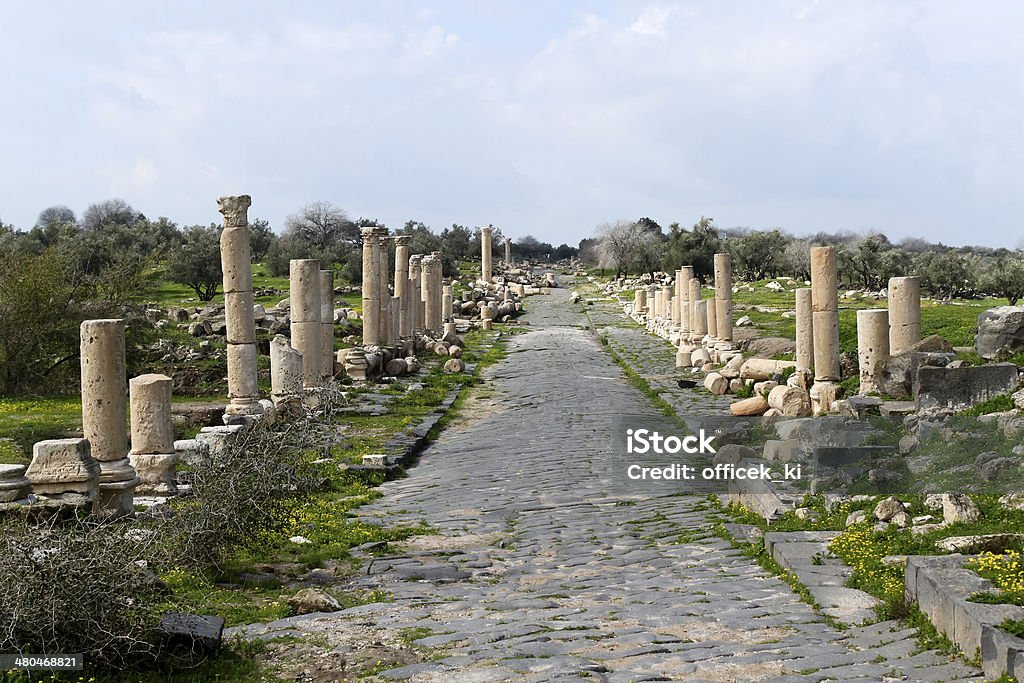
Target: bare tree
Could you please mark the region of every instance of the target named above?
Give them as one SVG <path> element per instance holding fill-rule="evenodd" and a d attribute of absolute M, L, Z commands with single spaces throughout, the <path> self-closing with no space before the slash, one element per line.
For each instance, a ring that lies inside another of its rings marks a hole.
<path fill-rule="evenodd" d="M 327 250 L 336 246 L 338 242 L 347 242 L 354 245 L 360 241 L 357 227 L 344 210 L 328 202 L 319 201 L 308 204 L 297 214 L 293 214 L 286 219 L 285 227 L 287 232 L 292 234 L 302 242 L 319 251 Z"/>
<path fill-rule="evenodd" d="M 105 226 L 115 225 L 132 226 L 137 222 L 145 218 L 141 213 L 137 211 L 123 199 L 110 199 L 90 205 L 83 214 L 81 224 L 82 228 L 87 231 L 97 230 Z"/>
<path fill-rule="evenodd" d="M 52 225 L 59 226 L 73 226 L 77 225 L 77 219 L 73 210 L 64 205 L 55 205 L 47 208 L 40 212 L 36 222 L 36 226 L 42 228 L 47 228 Z"/>
<path fill-rule="evenodd" d="M 620 220 L 613 223 L 604 223 L 598 226 L 598 242 L 597 249 L 599 266 L 603 268 L 614 268 L 616 277 L 627 274 L 630 266 L 635 263 L 644 237 L 648 232 L 642 224 L 632 221 Z"/>

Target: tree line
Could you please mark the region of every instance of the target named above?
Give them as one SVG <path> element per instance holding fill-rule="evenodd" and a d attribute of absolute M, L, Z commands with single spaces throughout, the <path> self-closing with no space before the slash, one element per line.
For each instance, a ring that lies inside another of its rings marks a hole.
<path fill-rule="evenodd" d="M 1006 298 L 1014 306 L 1024 295 L 1024 252 L 1020 249 L 977 247 L 951 247 L 917 238 L 907 238 L 895 244 L 879 231 L 866 234 L 821 232 L 807 237 L 793 236 L 780 229 L 760 230 L 745 228 L 720 229 L 711 218 L 702 217 L 688 230 L 674 222 L 665 230 L 652 219 L 644 217 L 634 221 L 620 221 L 598 225 L 596 237 L 580 242 L 580 255 L 587 263 L 613 272 L 615 277 L 674 271 L 684 265 L 692 265 L 698 279 L 709 280 L 713 275 L 713 255 L 720 252 L 731 253 L 734 276 L 750 282 L 786 276 L 802 281 L 810 279 L 810 247 L 828 245 L 836 247 L 839 280 L 843 287 L 875 291 L 885 288 L 891 276 L 917 275 L 921 278 L 922 288 L 934 297 L 947 299 L 992 296 Z"/>
<path fill-rule="evenodd" d="M 73 385 L 77 369 L 78 327 L 83 319 L 109 317 L 141 318 L 146 297 L 167 280 L 190 287 L 200 301 L 212 301 L 222 284 L 219 244 L 221 224 L 181 225 L 166 217 L 151 219 L 122 199 L 112 199 L 91 204 L 81 216 L 62 204 L 43 209 L 31 229 L 21 230 L 0 221 L 0 395 L 26 391 L 46 391 Z M 361 283 L 361 227 L 380 225 L 376 219 L 352 218 L 344 210 L 328 202 L 312 202 L 288 217 L 278 235 L 266 219 L 250 218 L 252 259 L 265 265 L 271 276 L 288 276 L 290 258 L 319 258 L 324 268 L 334 269 L 338 283 Z M 392 233 L 409 235 L 412 253 L 441 252 L 446 276 L 457 275 L 459 261 L 481 258 L 480 230 L 456 224 L 436 232 L 421 221 L 410 220 Z M 573 256 L 577 250 L 564 244 L 556 247 L 530 236 L 513 240 L 512 251 L 516 260 L 551 260 Z M 504 256 L 503 234 L 495 228 L 492 243 L 496 260 Z M 149 325 L 128 325 L 129 335 L 145 335 Z M 142 339 L 129 340 L 129 364 Z"/>

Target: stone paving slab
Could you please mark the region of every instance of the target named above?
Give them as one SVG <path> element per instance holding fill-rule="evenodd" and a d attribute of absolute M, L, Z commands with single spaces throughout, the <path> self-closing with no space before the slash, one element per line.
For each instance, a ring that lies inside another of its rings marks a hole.
<path fill-rule="evenodd" d="M 388 591 L 394 601 L 233 630 L 254 637 L 297 632 L 317 634 L 333 645 L 351 628 L 370 629 L 384 642 L 415 628 L 422 661 L 378 673 L 376 680 L 445 681 L 695 681 L 970 680 L 979 673 L 931 652 L 925 660 L 913 654 L 913 636 L 895 624 L 843 631 L 833 627 L 783 583 L 711 531 L 716 518 L 701 493 L 678 483 L 660 487 L 625 486 L 622 481 L 623 454 L 614 448 L 617 421 L 624 413 L 648 424 L 662 424 L 666 420 L 624 377 L 591 330 L 582 306 L 569 304 L 566 289 L 555 289 L 550 296 L 530 298 L 528 332 L 511 338 L 508 358 L 488 372 L 491 391 L 468 403 L 470 414 L 424 450 L 408 476 L 381 485 L 382 497 L 356 512 L 363 521 L 393 525 L 425 522 L 438 531 L 390 548 L 387 556 L 368 558 L 353 587 Z M 672 369 L 652 363 L 647 370 L 669 376 Z M 601 303 L 585 308 L 600 317 Z"/>

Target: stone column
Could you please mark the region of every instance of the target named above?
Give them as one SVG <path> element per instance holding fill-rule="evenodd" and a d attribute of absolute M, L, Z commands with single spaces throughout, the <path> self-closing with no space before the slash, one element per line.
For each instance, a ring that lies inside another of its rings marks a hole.
<path fill-rule="evenodd" d="M 652 315 L 651 317 L 656 318 L 661 317 L 663 305 L 662 297 L 663 297 L 661 288 L 656 287 L 654 291 L 654 303 Z"/>
<path fill-rule="evenodd" d="M 443 258 L 441 252 L 432 252 L 432 256 L 435 258 L 436 266 L 433 271 L 433 289 L 436 300 L 436 305 L 439 317 L 443 311 L 443 285 L 444 281 L 443 272 Z M 442 332 L 444 320 L 442 316 L 434 329 Z"/>
<path fill-rule="evenodd" d="M 394 295 L 398 300 L 399 321 L 398 326 L 398 336 L 402 338 L 408 338 L 412 336 L 412 328 L 411 313 L 409 303 L 409 242 L 411 237 L 407 235 L 396 235 L 394 239 L 395 243 L 395 262 Z"/>
<path fill-rule="evenodd" d="M 812 288 L 799 288 L 795 290 L 796 298 L 795 322 L 796 326 L 796 348 L 795 355 L 796 367 L 798 371 L 812 371 L 814 366 L 814 350 L 812 312 Z"/>
<path fill-rule="evenodd" d="M 485 282 L 491 282 L 492 272 L 492 226 L 489 226 L 481 228 L 481 247 L 482 269 L 482 280 Z"/>
<path fill-rule="evenodd" d="M 332 270 L 319 270 L 319 290 L 321 299 L 320 312 L 321 334 L 321 349 L 320 353 L 321 367 L 321 377 L 329 379 L 334 377 L 334 275 Z"/>
<path fill-rule="evenodd" d="M 408 300 L 407 305 L 410 321 L 410 335 L 414 336 L 416 332 L 423 329 L 423 305 L 421 289 L 422 267 L 422 255 L 414 254 L 409 257 L 408 286 Z"/>
<path fill-rule="evenodd" d="M 717 299 L 714 297 L 706 300 L 707 334 L 709 338 L 709 342 L 714 343 L 718 338 L 717 303 Z"/>
<path fill-rule="evenodd" d="M 904 353 L 921 340 L 921 298 L 919 277 L 910 276 L 908 277 L 891 277 L 888 282 L 889 344 L 892 355 Z"/>
<path fill-rule="evenodd" d="M 690 339 L 692 343 L 699 346 L 703 337 L 707 332 L 707 324 L 706 311 L 700 313 L 697 309 L 701 299 L 701 287 L 699 279 L 695 278 L 691 278 L 688 282 L 690 311 L 689 314 Z"/>
<path fill-rule="evenodd" d="M 291 344 L 302 354 L 304 387 L 311 388 L 318 387 L 322 371 L 321 352 L 322 347 L 320 277 L 319 259 L 292 259 L 290 263 L 290 294 Z"/>
<path fill-rule="evenodd" d="M 80 329 L 80 351 L 83 437 L 89 441 L 91 456 L 100 464 L 99 497 L 97 512 L 102 516 L 122 516 L 133 512 L 134 490 L 139 480 L 128 458 L 128 432 L 125 340 L 125 321 L 121 319 L 84 320 Z"/>
<path fill-rule="evenodd" d="M 830 246 L 811 248 L 812 315 L 814 358 L 814 383 L 810 392 L 815 415 L 831 411 L 833 401 L 838 397 L 838 383 L 841 378 L 839 356 L 838 303 L 838 287 L 835 248 Z"/>
<path fill-rule="evenodd" d="M 432 254 L 422 258 L 422 272 L 421 281 L 422 299 L 424 303 L 424 328 L 435 334 L 442 329 L 440 291 L 435 288 L 437 280 L 436 274 L 441 268 L 441 263 L 437 257 Z"/>
<path fill-rule="evenodd" d="M 363 242 L 362 263 L 362 304 L 363 346 L 377 346 L 383 343 L 379 335 L 380 329 L 380 313 L 381 303 L 379 265 L 379 242 L 376 229 L 371 227 L 363 227 L 361 233 Z"/>
<path fill-rule="evenodd" d="M 177 492 L 176 486 L 175 471 L 179 458 L 174 447 L 174 432 L 171 413 L 172 379 L 162 374 L 144 374 L 129 380 L 131 440 L 132 449 L 129 453 L 129 460 L 139 476 L 138 491 L 160 494 L 172 494 Z"/>
<path fill-rule="evenodd" d="M 683 266 L 680 271 L 681 275 L 680 293 L 681 297 L 680 307 L 681 323 L 681 337 L 684 342 L 689 341 L 690 327 L 691 299 L 690 282 L 693 278 L 693 266 Z"/>
<path fill-rule="evenodd" d="M 699 345 L 701 339 L 708 334 L 707 323 L 708 308 L 706 300 L 697 300 L 694 305 L 694 322 L 693 331 L 695 342 Z"/>
<path fill-rule="evenodd" d="M 646 303 L 645 310 L 648 320 L 657 316 L 657 296 L 656 291 L 649 289 L 646 292 Z"/>
<path fill-rule="evenodd" d="M 682 270 L 678 268 L 675 272 L 672 301 L 672 326 L 675 328 L 681 328 L 681 305 L 683 300 L 682 291 Z"/>
<path fill-rule="evenodd" d="M 270 346 L 272 400 L 276 406 L 301 404 L 303 389 L 303 367 L 302 354 L 290 345 L 287 338 L 282 335 L 276 335 Z"/>
<path fill-rule="evenodd" d="M 247 219 L 247 211 L 252 202 L 249 195 L 219 197 L 218 208 L 224 219 L 224 226 L 220 236 L 220 247 L 225 303 L 229 405 L 225 408 L 225 416 L 261 414 L 257 376 L 257 354 L 255 329 L 250 237 Z"/>
<path fill-rule="evenodd" d="M 880 379 L 889 356 L 889 311 L 884 309 L 857 310 L 858 353 L 860 377 L 860 394 L 878 392 Z"/>
<path fill-rule="evenodd" d="M 723 341 L 732 341 L 732 282 L 731 259 L 729 253 L 716 253 L 714 257 L 714 269 L 716 296 L 716 304 L 717 338 Z"/>
<path fill-rule="evenodd" d="M 442 322 L 449 322 L 453 316 L 453 301 L 452 288 L 449 284 L 442 287 Z"/>
<path fill-rule="evenodd" d="M 634 313 L 641 314 L 645 312 L 646 308 L 646 298 L 644 290 L 641 288 L 635 289 L 634 298 Z"/>
<path fill-rule="evenodd" d="M 390 322 L 391 297 L 389 289 L 389 256 L 388 252 L 390 240 L 388 236 L 388 229 L 384 227 L 373 228 L 378 236 L 378 250 L 379 268 L 378 272 L 379 282 L 380 311 L 379 320 L 379 336 L 381 345 L 390 345 L 393 341 L 393 337 Z"/>
<path fill-rule="evenodd" d="M 512 265 L 511 248 L 511 239 L 506 237 L 504 241 L 504 248 L 505 252 L 504 261 L 506 267 L 510 269 Z"/>
<path fill-rule="evenodd" d="M 660 317 L 667 319 L 671 319 L 672 293 L 672 288 L 667 285 L 661 287 L 661 306 Z"/>

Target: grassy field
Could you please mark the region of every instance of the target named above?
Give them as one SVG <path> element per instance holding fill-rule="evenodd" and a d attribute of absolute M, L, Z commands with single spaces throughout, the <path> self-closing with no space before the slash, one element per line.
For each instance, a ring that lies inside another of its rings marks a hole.
<path fill-rule="evenodd" d="M 136 297 L 136 301 L 165 307 L 180 306 L 204 306 L 209 303 L 224 304 L 223 292 L 219 290 L 210 303 L 200 301 L 193 290 L 188 286 L 170 282 L 163 278 L 161 272 L 156 271 L 151 279 L 152 285 Z M 289 278 L 271 276 L 265 265 L 257 263 L 253 265 L 253 285 L 255 290 L 268 289 L 277 290 L 281 293 L 254 297 L 254 302 L 269 307 L 288 297 L 289 289 Z M 361 300 L 359 292 L 336 295 L 336 305 L 361 310 Z"/>
<path fill-rule="evenodd" d="M 973 346 L 978 314 L 990 308 L 1009 304 L 1006 299 L 961 300 L 939 301 L 930 299 L 922 299 L 922 337 L 938 334 L 954 346 Z M 734 320 L 744 315 L 749 316 L 756 327 L 768 335 L 795 339 L 795 319 L 782 317 L 782 313 L 795 310 L 795 294 L 791 283 L 784 292 L 775 292 L 765 288 L 768 280 L 746 285 L 740 285 L 734 296 Z M 841 350 L 846 351 L 856 351 L 856 311 L 871 308 L 887 308 L 887 299 L 859 295 L 849 298 L 840 295 L 839 327 Z M 704 289 L 704 299 L 713 296 L 713 289 Z M 773 311 L 753 310 L 755 306 L 763 308 L 778 309 Z"/>

